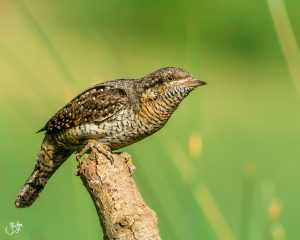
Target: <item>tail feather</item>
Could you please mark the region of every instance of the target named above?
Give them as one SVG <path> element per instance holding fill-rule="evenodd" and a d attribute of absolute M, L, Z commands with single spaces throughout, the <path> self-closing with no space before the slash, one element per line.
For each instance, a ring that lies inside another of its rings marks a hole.
<path fill-rule="evenodd" d="M 15 206 L 19 208 L 23 208 L 31 206 L 32 204 L 37 198 L 49 179 L 59 166 L 61 166 L 66 159 L 71 155 L 71 153 L 57 149 L 53 143 L 49 139 L 45 138 L 38 156 L 37 162 L 33 172 L 24 185 L 21 190 L 15 202 Z"/>

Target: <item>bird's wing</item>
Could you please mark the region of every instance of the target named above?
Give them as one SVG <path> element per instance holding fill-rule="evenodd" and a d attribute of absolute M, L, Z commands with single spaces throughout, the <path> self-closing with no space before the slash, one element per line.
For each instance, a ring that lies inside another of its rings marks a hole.
<path fill-rule="evenodd" d="M 93 87 L 85 91 L 71 101 L 54 115 L 46 124 L 45 127 L 37 132 L 45 131 L 50 132 L 58 131 L 80 125 L 86 123 L 101 122 L 117 113 L 119 111 L 128 103 L 128 99 L 125 90 L 111 86 L 107 85 L 100 84 Z"/>

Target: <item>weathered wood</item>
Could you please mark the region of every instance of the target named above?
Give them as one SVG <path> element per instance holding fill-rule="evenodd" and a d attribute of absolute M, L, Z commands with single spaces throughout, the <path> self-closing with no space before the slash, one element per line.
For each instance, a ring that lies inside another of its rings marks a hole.
<path fill-rule="evenodd" d="M 140 194 L 132 176 L 135 168 L 128 153 L 113 154 L 107 151 L 107 148 L 103 148 L 102 144 L 92 140 L 83 151 L 89 154 L 83 158 L 83 160 L 79 161 L 77 175 L 79 175 L 91 196 L 97 211 L 104 235 L 104 239 L 109 240 L 159 240 L 160 238 L 157 223 L 156 213 L 150 209 L 145 202 Z"/>

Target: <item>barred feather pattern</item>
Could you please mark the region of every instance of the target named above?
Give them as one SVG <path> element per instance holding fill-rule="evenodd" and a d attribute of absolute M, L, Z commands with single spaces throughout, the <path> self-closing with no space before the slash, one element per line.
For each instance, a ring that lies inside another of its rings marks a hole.
<path fill-rule="evenodd" d="M 45 138 L 42 144 L 40 152 L 38 154 L 37 162 L 33 171 L 31 175 L 26 182 L 22 188 L 15 202 L 15 206 L 19 208 L 23 208 L 28 207 L 35 201 L 39 194 L 43 189 L 49 179 L 52 175 L 57 169 L 71 154 L 67 151 L 63 151 L 57 148 L 53 142 L 50 137 L 45 137 Z"/>

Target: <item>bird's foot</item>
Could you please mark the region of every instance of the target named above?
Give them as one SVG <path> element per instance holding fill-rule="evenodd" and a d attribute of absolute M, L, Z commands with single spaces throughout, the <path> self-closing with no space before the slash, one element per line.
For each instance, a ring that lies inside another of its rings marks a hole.
<path fill-rule="evenodd" d="M 96 149 L 99 153 L 103 154 L 106 158 L 110 160 L 111 164 L 115 163 L 114 162 L 113 155 L 111 152 L 110 148 L 106 145 L 99 142 L 93 139 L 90 139 L 83 149 L 79 152 L 76 155 L 76 159 L 79 164 L 80 160 L 84 154 L 90 153 L 93 149 Z"/>
<path fill-rule="evenodd" d="M 106 158 L 110 160 L 111 164 L 115 163 L 114 162 L 113 154 L 112 154 L 110 149 L 107 145 L 100 143 L 96 141 L 96 145 L 93 146 L 98 150 L 99 153 L 103 154 Z"/>

